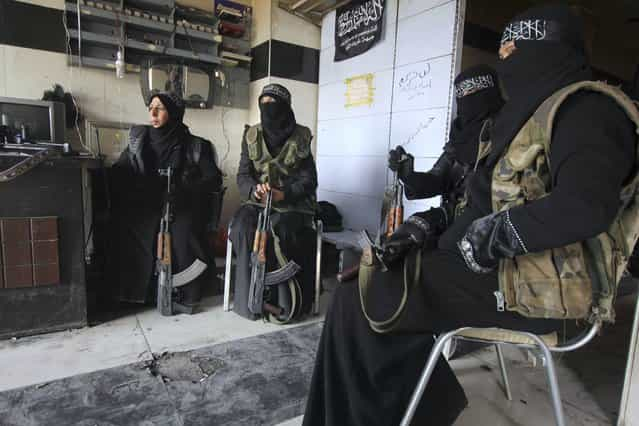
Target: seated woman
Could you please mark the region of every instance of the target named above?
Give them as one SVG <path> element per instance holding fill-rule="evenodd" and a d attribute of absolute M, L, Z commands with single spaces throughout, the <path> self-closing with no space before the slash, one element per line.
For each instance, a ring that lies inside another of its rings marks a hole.
<path fill-rule="evenodd" d="M 455 94 L 457 102 L 457 116 L 452 123 L 449 139 L 445 145 L 442 153 L 432 169 L 426 172 L 416 172 L 413 168 L 413 156 L 405 152 L 402 146 L 398 146 L 389 152 L 389 168 L 397 173 L 404 186 L 406 198 L 410 200 L 429 198 L 441 195 L 442 199 L 441 206 L 414 215 L 394 233 L 386 244 L 388 261 L 400 257 L 413 245 L 413 240 L 424 228 L 428 228 L 426 245 L 430 248 L 434 248 L 438 236 L 453 224 L 455 218 L 462 213 L 464 206 L 463 200 L 468 180 L 472 174 L 479 147 L 480 134 L 483 129 L 486 134 L 493 119 L 504 103 L 499 87 L 499 81 L 496 71 L 487 65 L 478 65 L 461 72 L 455 80 Z"/>
<path fill-rule="evenodd" d="M 312 134 L 308 128 L 297 124 L 291 106 L 291 95 L 285 87 L 277 84 L 270 84 L 265 86 L 258 100 L 261 114 L 261 123 L 247 128 L 244 134 L 237 180 L 241 196 L 246 202 L 233 217 L 230 236 L 237 259 L 233 310 L 240 315 L 250 319 L 258 318 L 248 308 L 251 273 L 250 256 L 259 213 L 269 191 L 272 195 L 272 235 L 269 239 L 267 266 L 269 270 L 277 269 L 280 264 L 279 253 L 289 260 L 295 261 L 302 269 L 294 281 L 276 286 L 277 290 L 272 292 L 270 302 L 284 309 L 284 313 L 279 317 L 271 318 L 277 321 L 287 321 L 300 314 L 309 312 L 312 306 L 315 244 L 312 222 L 316 209 L 317 172 L 311 149 Z"/>
<path fill-rule="evenodd" d="M 399 425 L 434 342 L 434 335 L 465 326 L 506 328 L 544 334 L 558 327 L 557 319 L 613 320 L 612 300 L 615 292 L 598 291 L 604 286 L 612 289 L 625 265 L 624 255 L 636 244 L 636 236 L 621 232 L 639 224 L 636 206 L 625 194 L 636 194 L 636 151 L 639 114 L 624 95 L 606 85 L 594 82 L 585 52 L 582 24 L 567 4 L 534 7 L 513 19 L 504 30 L 500 52 L 499 74 L 508 98 L 491 127 L 490 144 L 481 144 L 475 170 L 467 185 L 467 206 L 453 224 L 438 239 L 438 249 L 423 251 L 420 285 L 423 297 L 415 298 L 414 330 L 391 334 L 374 333 L 362 312 L 357 286 L 346 283 L 336 289 L 319 345 L 303 425 L 308 426 Z M 440 357 L 411 424 L 434 426 L 453 424 L 468 402 L 463 390 L 448 363 Z M 616 256 L 602 248 L 606 244 L 625 254 Z M 419 250 L 424 237 L 415 237 L 412 245 Z M 379 300 L 380 305 L 388 304 L 388 298 Z"/>
<path fill-rule="evenodd" d="M 216 155 L 213 145 L 208 141 L 191 134 L 188 128 L 183 122 L 185 107 L 183 101 L 172 92 L 163 92 L 152 96 L 149 102 L 150 125 L 132 127 L 129 134 L 129 143 L 112 169 L 113 217 L 113 245 L 111 249 L 114 264 L 111 270 L 113 282 L 118 284 L 118 300 L 139 303 L 154 301 L 157 284 L 155 272 L 156 250 L 156 239 L 168 192 L 167 179 L 158 172 L 171 166 L 173 173 L 170 199 L 172 206 L 172 220 L 170 226 L 172 237 L 172 263 L 174 294 L 174 310 L 191 314 L 201 298 L 201 287 L 205 272 L 213 260 L 206 243 L 206 228 L 213 215 L 212 194 L 220 190 L 222 183 L 222 174 L 216 163 Z"/>

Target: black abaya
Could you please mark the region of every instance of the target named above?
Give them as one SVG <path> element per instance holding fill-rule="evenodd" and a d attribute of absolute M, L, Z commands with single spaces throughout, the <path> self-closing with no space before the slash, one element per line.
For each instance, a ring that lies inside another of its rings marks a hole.
<path fill-rule="evenodd" d="M 376 426 L 399 424 L 434 342 L 434 335 L 464 326 L 490 327 L 495 326 L 545 333 L 555 329 L 557 322 L 549 320 L 531 320 L 510 312 L 497 312 L 493 293 L 497 288 L 496 274 L 478 275 L 468 270 L 463 260 L 457 253 L 440 250 L 424 253 L 423 262 L 426 316 L 423 334 L 386 335 L 373 332 L 361 311 L 357 283 L 346 283 L 337 288 L 327 316 L 318 351 L 303 426 Z M 467 403 L 464 392 L 447 362 L 442 358 L 437 364 L 413 421 L 414 425 L 452 425 Z"/>

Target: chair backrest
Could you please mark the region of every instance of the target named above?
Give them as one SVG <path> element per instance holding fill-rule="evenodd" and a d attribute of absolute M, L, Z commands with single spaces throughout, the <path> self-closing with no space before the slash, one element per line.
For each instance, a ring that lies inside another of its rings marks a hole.
<path fill-rule="evenodd" d="M 578 335 L 571 339 L 563 343 L 549 348 L 551 352 L 570 352 L 578 349 L 584 346 L 590 342 L 600 331 L 602 326 L 602 321 L 598 320 L 590 324 L 590 327 Z"/>

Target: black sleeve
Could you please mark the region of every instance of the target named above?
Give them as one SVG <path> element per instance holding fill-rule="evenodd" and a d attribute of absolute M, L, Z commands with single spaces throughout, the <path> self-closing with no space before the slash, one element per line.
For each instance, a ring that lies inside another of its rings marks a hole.
<path fill-rule="evenodd" d="M 207 192 L 214 192 L 220 190 L 223 180 L 222 172 L 217 165 L 217 157 L 214 146 L 208 141 L 202 141 L 202 152 L 198 166 L 201 174 L 202 180 L 200 184 Z"/>
<path fill-rule="evenodd" d="M 130 148 L 127 146 L 121 153 L 118 159 L 113 165 L 112 167 L 115 169 L 131 169 L 130 158 Z"/>
<path fill-rule="evenodd" d="M 251 199 L 255 187 L 259 182 L 257 177 L 257 173 L 248 155 L 248 147 L 244 136 L 243 138 L 241 148 L 241 153 L 237 176 L 237 184 L 239 188 L 241 200 L 246 200 Z"/>
<path fill-rule="evenodd" d="M 116 205 L 122 204 L 132 207 L 147 207 L 156 203 L 166 189 L 165 179 L 156 174 L 146 175 L 137 173 L 131 162 L 132 161 L 129 146 L 123 150 L 118 160 L 111 168 L 109 173 L 110 179 L 110 194 L 111 198 Z"/>
<path fill-rule="evenodd" d="M 449 152 L 444 151 L 430 171 L 426 172 L 413 172 L 401 181 L 404 185 L 406 198 L 410 200 L 429 198 L 442 194 L 446 189 L 449 174 L 453 161 Z"/>
<path fill-rule="evenodd" d="M 315 162 L 311 153 L 301 163 L 295 174 L 291 176 L 285 188 L 282 188 L 285 194 L 285 201 L 294 202 L 305 196 L 307 194 L 315 192 L 318 185 L 317 180 L 317 174 Z"/>
<path fill-rule="evenodd" d="M 633 168 L 635 155 L 635 139 L 634 126 L 616 102 L 604 95 L 592 93 L 579 93 L 569 98 L 561 108 L 556 118 L 550 155 L 553 189 L 549 196 L 511 210 L 511 220 L 520 233 L 529 251 L 533 252 L 561 246 L 593 237 L 608 229 L 618 211 L 620 189 Z"/>

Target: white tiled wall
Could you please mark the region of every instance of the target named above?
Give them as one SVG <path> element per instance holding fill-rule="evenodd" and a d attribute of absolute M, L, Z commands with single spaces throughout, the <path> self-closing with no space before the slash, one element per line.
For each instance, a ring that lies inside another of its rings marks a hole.
<path fill-rule="evenodd" d="M 389 179 L 386 162 L 388 149 L 400 144 L 406 144 L 406 149 L 416 156 L 416 170 L 428 170 L 438 158 L 447 139 L 453 70 L 453 42 L 456 38 L 455 19 L 458 0 L 387 0 L 385 31 L 383 40 L 367 52 L 355 58 L 340 62 L 333 62 L 335 13 L 328 15 L 323 21 L 320 60 L 320 82 L 318 116 L 318 146 L 319 198 L 335 203 L 344 217 L 345 227 L 376 230 L 384 188 Z M 346 78 L 369 73 L 374 75 L 374 102 L 369 106 L 345 107 Z M 438 199 L 416 202 L 406 202 L 406 215 L 439 203 Z"/>
<path fill-rule="evenodd" d="M 392 88 L 393 70 L 377 71 L 363 68 L 361 69 L 353 69 L 350 74 L 336 82 L 320 85 L 319 95 L 318 118 L 320 121 L 329 120 L 337 120 L 355 117 L 364 117 L 372 115 L 388 114 L 391 110 Z M 346 104 L 346 85 L 344 81 L 345 77 L 354 77 L 367 73 L 373 73 L 373 102 L 369 105 L 354 107 L 348 107 Z"/>
<path fill-rule="evenodd" d="M 454 0 L 437 7 L 401 18 L 397 38 L 397 67 L 427 59 L 451 54 L 452 51 L 454 32 L 450 30 L 454 27 L 456 3 Z"/>

